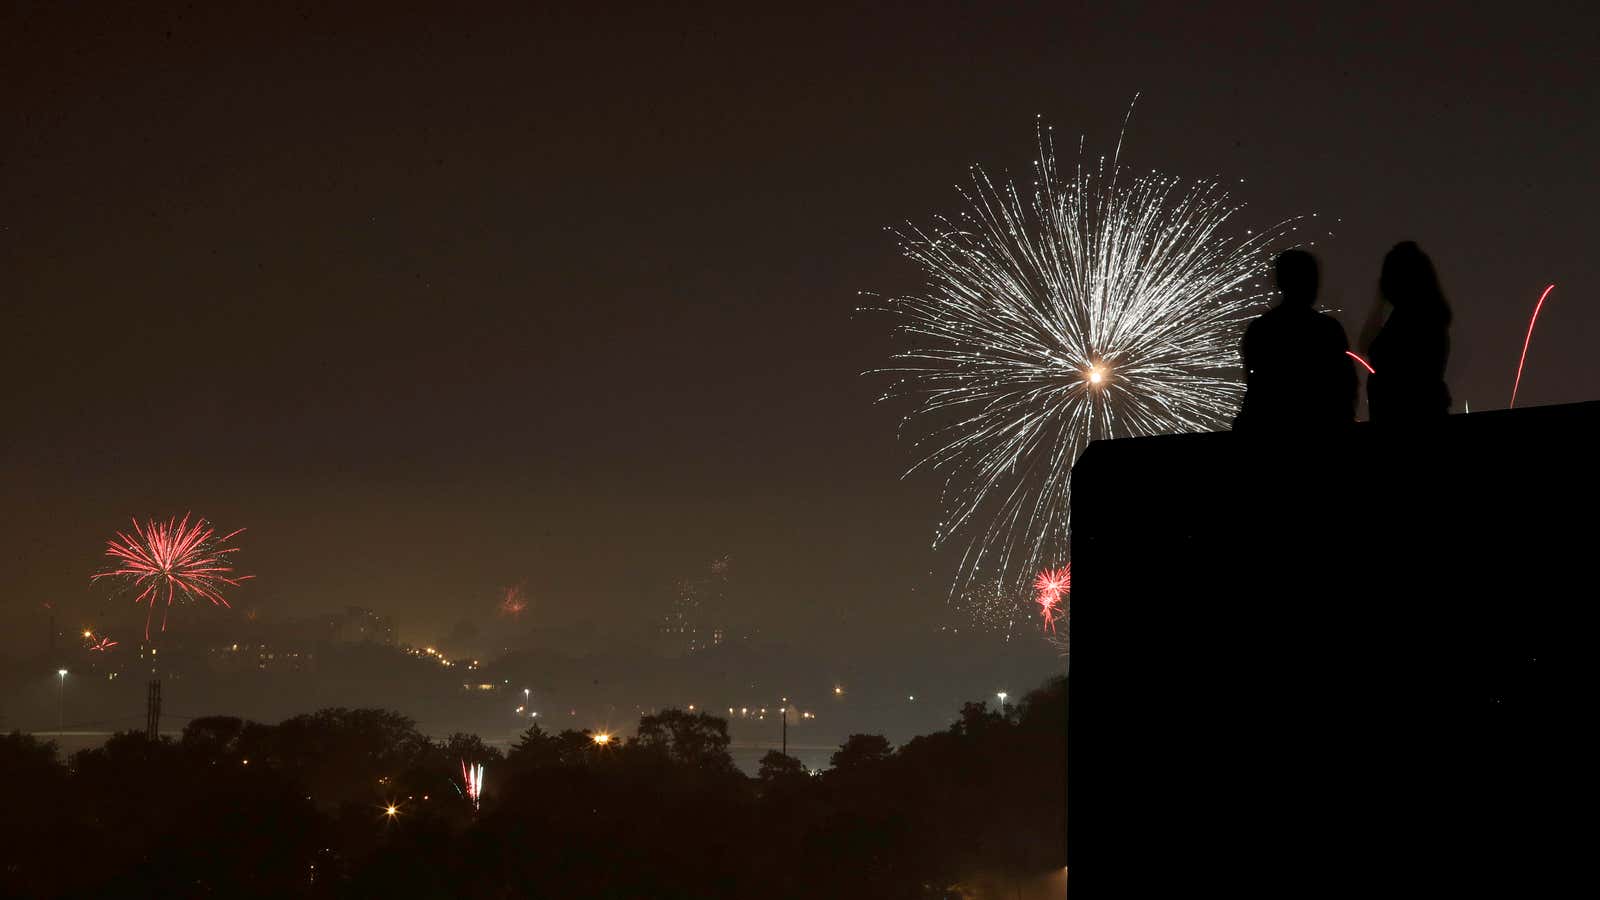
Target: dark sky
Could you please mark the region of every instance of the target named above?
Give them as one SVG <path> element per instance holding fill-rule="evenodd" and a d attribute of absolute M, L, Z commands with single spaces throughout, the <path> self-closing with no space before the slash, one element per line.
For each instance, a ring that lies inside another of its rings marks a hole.
<path fill-rule="evenodd" d="M 1580 5 L 1503 4 L 1498 12 L 1413 4 L 919 4 L 844 12 L 760 5 L 600 11 L 385 4 L 375 13 L 139 3 L 140 11 L 50 3 L 11 5 L 0 21 L 0 273 L 3 277 L 0 619 L 16 620 L 48 600 L 89 611 L 102 601 L 86 584 L 104 538 L 129 517 L 194 510 L 246 533 L 241 565 L 260 579 L 237 594 L 242 604 L 298 615 L 356 602 L 395 612 L 405 639 L 429 639 L 465 615 L 487 614 L 496 586 L 526 579 L 540 616 L 647 631 L 675 580 L 730 552 L 752 597 L 796 640 L 871 639 L 890 623 L 928 618 L 942 599 L 948 564 L 928 553 L 938 484 L 896 479 L 911 457 L 893 436 L 898 411 L 871 403 L 881 384 L 858 376 L 888 353 L 887 320 L 853 314 L 857 291 L 909 292 L 919 281 L 882 227 L 952 209 L 968 164 L 1020 169 L 1031 159 L 1035 115 L 1108 151 L 1136 91 L 1124 157 L 1135 167 L 1235 181 L 1255 226 L 1303 212 L 1342 220 L 1323 253 L 1326 299 L 1357 329 L 1388 245 L 1412 238 L 1433 254 L 1456 312 L 1452 389 L 1476 409 L 1505 406 L 1528 312 L 1545 282 L 1559 283 L 1533 345 L 1522 403 L 1566 402 L 1600 397 L 1594 293 L 1597 19 Z"/>

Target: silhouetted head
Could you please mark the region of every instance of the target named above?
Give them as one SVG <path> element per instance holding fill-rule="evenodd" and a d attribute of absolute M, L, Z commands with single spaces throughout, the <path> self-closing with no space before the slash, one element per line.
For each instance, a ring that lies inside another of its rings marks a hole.
<path fill-rule="evenodd" d="M 1280 253 L 1275 262 L 1276 281 L 1285 305 L 1311 306 L 1314 302 L 1319 288 L 1319 268 L 1317 260 L 1311 253 L 1297 249 L 1291 249 Z"/>
<path fill-rule="evenodd" d="M 1433 312 L 1449 318 L 1449 310 L 1431 260 L 1414 242 L 1406 241 L 1398 244 L 1385 256 L 1380 279 L 1380 291 L 1383 297 L 1397 309 L 1419 312 Z"/>

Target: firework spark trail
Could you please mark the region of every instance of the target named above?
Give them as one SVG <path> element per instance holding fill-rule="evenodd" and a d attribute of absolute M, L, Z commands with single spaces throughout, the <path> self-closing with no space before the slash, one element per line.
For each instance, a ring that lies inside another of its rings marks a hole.
<path fill-rule="evenodd" d="M 1346 350 L 1346 355 L 1357 362 L 1371 374 L 1375 374 L 1375 370 L 1367 360 L 1353 351 Z"/>
<path fill-rule="evenodd" d="M 104 652 L 120 643 L 102 635 L 98 642 L 92 644 L 89 648 L 91 651 Z"/>
<path fill-rule="evenodd" d="M 462 775 L 466 795 L 475 813 L 479 810 L 484 774 L 484 766 L 480 763 L 469 765 L 465 760 L 461 760 Z"/>
<path fill-rule="evenodd" d="M 1556 286 L 1552 283 L 1544 289 L 1539 298 L 1530 320 L 1518 365 L 1509 408 L 1514 408 L 1526 358 L 1533 331 L 1540 312 L 1546 299 Z"/>
<path fill-rule="evenodd" d="M 1263 278 L 1294 220 L 1236 238 L 1223 230 L 1240 208 L 1216 182 L 1187 183 L 1161 174 L 1125 177 L 1117 156 L 1090 165 L 1081 157 L 1072 172 L 1059 172 L 1049 129 L 1039 129 L 1039 153 L 1029 192 L 1010 181 L 1000 186 L 975 166 L 961 215 L 898 231 L 902 253 L 921 267 L 928 281 L 922 293 L 890 300 L 899 335 L 910 344 L 884 372 L 896 378 L 882 398 L 916 398 L 901 427 L 918 424 L 917 460 L 906 475 L 926 468 L 944 475 L 944 515 L 934 535 L 937 548 L 959 533 L 970 536 L 952 590 L 992 576 L 1020 588 L 1033 573 L 1062 563 L 1069 538 L 1070 468 L 1089 441 L 1105 438 L 1214 429 L 1232 418 L 1241 396 L 1237 343 L 1246 319 L 1270 300 Z"/>
<path fill-rule="evenodd" d="M 239 529 L 220 537 L 204 518 L 191 522 L 187 512 L 180 522 L 174 517 L 164 523 L 151 519 L 142 526 L 133 519 L 133 534 L 118 531 L 116 539 L 107 542 L 105 555 L 114 560 L 111 568 L 91 576 L 91 581 L 109 578 L 120 580 L 138 592 L 133 602 L 149 604 L 145 633 L 148 641 L 150 620 L 155 606 L 164 592 L 166 601 L 160 630 L 165 631 L 167 611 L 176 599 L 206 599 L 214 605 L 230 607 L 220 592 L 224 586 L 237 586 L 255 576 L 235 576 L 227 555 L 238 551 L 225 545 L 245 529 Z"/>

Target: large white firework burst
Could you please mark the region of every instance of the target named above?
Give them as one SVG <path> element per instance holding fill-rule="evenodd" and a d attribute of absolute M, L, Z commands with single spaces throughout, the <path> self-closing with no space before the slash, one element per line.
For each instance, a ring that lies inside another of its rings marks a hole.
<path fill-rule="evenodd" d="M 1243 323 L 1268 300 L 1265 275 L 1292 222 L 1240 234 L 1226 230 L 1242 207 L 1215 181 L 1190 182 L 1156 173 L 1132 176 L 1120 168 L 1121 138 L 1111 159 L 1086 163 L 1080 142 L 1078 163 L 1068 172 L 1058 170 L 1050 129 L 1040 127 L 1032 183 L 996 182 L 976 166 L 959 215 L 896 231 L 904 254 L 922 268 L 928 278 L 922 292 L 890 300 L 900 336 L 910 344 L 885 371 L 896 377 L 886 396 L 916 399 L 901 428 L 915 432 L 918 460 L 907 474 L 926 468 L 945 475 L 944 512 L 934 543 L 941 546 L 958 534 L 970 537 L 952 591 L 989 577 L 1019 588 L 1039 570 L 1066 562 L 1071 466 L 1090 440 L 1213 429 L 1229 421 L 1241 398 L 1237 350 Z"/>

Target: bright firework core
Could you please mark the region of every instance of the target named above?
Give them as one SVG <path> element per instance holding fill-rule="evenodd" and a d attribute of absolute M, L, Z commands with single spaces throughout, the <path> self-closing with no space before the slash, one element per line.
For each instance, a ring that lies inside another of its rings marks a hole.
<path fill-rule="evenodd" d="M 1102 366 L 1097 365 L 1090 367 L 1087 371 L 1087 379 L 1090 384 L 1098 386 L 1106 379 L 1106 371 Z"/>

